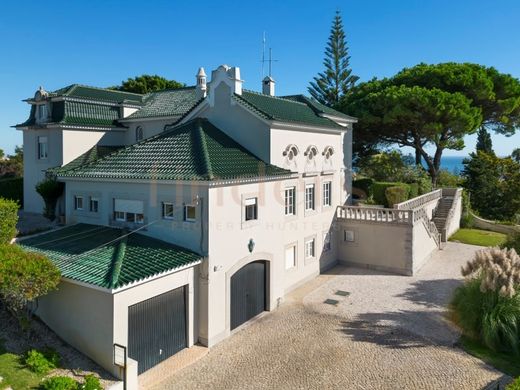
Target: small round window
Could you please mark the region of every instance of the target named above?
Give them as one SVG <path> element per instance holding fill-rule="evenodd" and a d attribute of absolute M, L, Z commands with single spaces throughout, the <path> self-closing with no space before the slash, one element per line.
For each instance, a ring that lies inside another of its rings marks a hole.
<path fill-rule="evenodd" d="M 135 133 L 136 142 L 140 142 L 144 138 L 143 129 L 141 126 L 138 126 L 136 129 L 136 135 Z"/>

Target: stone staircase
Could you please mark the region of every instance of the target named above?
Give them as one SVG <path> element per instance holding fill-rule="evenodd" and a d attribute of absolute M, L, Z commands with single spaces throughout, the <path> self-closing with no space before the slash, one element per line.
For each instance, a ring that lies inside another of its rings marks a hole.
<path fill-rule="evenodd" d="M 454 201 L 456 199 L 452 196 L 443 196 L 440 200 L 438 206 L 434 212 L 433 221 L 436 226 L 438 231 L 442 234 L 441 241 L 445 242 L 446 240 L 445 234 L 446 222 Z"/>

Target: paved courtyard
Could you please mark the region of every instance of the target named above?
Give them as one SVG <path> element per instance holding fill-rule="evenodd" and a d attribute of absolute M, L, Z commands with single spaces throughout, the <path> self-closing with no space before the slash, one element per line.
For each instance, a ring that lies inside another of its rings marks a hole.
<path fill-rule="evenodd" d="M 460 282 L 460 266 L 472 257 L 476 247 L 448 242 L 446 249 L 438 254 L 414 277 L 398 276 L 358 269 L 338 267 L 292 293 L 279 309 L 261 318 L 210 350 L 208 354 L 192 365 L 179 371 L 165 381 L 157 385 L 156 389 L 404 389 L 482 389 L 504 375 L 453 346 L 459 335 L 445 319 L 445 307 L 453 290 Z M 322 303 L 326 298 L 339 301 L 335 306 Z M 338 290 L 348 292 L 347 296 L 336 295 Z"/>

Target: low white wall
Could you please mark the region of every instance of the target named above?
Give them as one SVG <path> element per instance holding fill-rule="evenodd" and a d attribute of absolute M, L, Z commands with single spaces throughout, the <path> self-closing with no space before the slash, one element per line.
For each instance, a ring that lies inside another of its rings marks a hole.
<path fill-rule="evenodd" d="M 415 274 L 430 258 L 433 252 L 439 248 L 433 238 L 429 234 L 424 224 L 420 221 L 414 225 L 413 230 L 413 273 Z"/>
<path fill-rule="evenodd" d="M 452 207 L 456 208 L 455 209 L 453 216 L 449 223 L 446 227 L 446 239 L 449 239 L 454 233 L 460 229 L 460 222 L 462 214 L 462 196 L 460 196 L 454 200 L 456 202 Z"/>
<path fill-rule="evenodd" d="M 496 222 L 484 219 L 472 214 L 474 218 L 474 226 L 480 229 L 488 230 L 496 232 L 505 234 L 509 234 L 520 233 L 520 225 L 504 225 L 496 223 Z"/>

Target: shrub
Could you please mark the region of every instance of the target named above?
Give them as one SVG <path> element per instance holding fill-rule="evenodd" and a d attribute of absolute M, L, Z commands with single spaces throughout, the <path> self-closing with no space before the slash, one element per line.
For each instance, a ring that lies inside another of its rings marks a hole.
<path fill-rule="evenodd" d="M 58 354 L 53 350 L 47 350 L 43 353 L 34 349 L 27 351 L 24 360 L 24 364 L 32 371 L 39 374 L 45 375 L 55 368 L 59 367 L 60 358 Z"/>
<path fill-rule="evenodd" d="M 85 380 L 84 383 L 79 386 L 79 389 L 84 390 L 102 390 L 102 387 L 98 378 L 91 374 L 85 376 Z"/>
<path fill-rule="evenodd" d="M 0 245 L 0 282 L 0 297 L 8 309 L 21 321 L 23 309 L 27 308 L 27 304 L 55 289 L 60 281 L 60 272 L 52 262 L 47 258 L 40 254 L 24 251 L 19 245 Z"/>
<path fill-rule="evenodd" d="M 69 377 L 60 376 L 56 377 L 49 378 L 43 381 L 40 386 L 40 389 L 45 390 L 77 390 L 79 387 L 77 382 L 73 379 Z"/>
<path fill-rule="evenodd" d="M 352 188 L 358 189 L 364 192 L 365 193 L 367 198 L 369 198 L 372 194 L 372 185 L 374 184 L 374 180 L 370 178 L 364 178 L 362 179 L 354 180 L 352 184 Z"/>
<path fill-rule="evenodd" d="M 419 194 L 419 184 L 417 183 L 410 183 L 409 185 L 408 183 L 409 189 L 408 199 L 411 199 L 417 197 Z"/>
<path fill-rule="evenodd" d="M 502 248 L 514 249 L 517 253 L 520 253 L 520 233 L 514 233 L 516 234 L 512 234 L 508 235 L 507 241 L 502 245 Z"/>
<path fill-rule="evenodd" d="M 409 191 L 409 187 L 401 186 L 396 186 L 392 187 L 386 188 L 385 193 L 386 199 L 389 206 L 389 207 L 393 207 L 397 204 L 406 201 L 408 198 Z"/>
<path fill-rule="evenodd" d="M 18 221 L 18 205 L 16 201 L 0 198 L 0 244 L 7 244 L 17 235 L 16 225 Z"/>
<path fill-rule="evenodd" d="M 372 189 L 373 197 L 376 203 L 384 205 L 387 207 L 389 207 L 386 196 L 386 189 L 390 187 L 401 186 L 405 186 L 407 189 L 407 193 L 409 193 L 408 185 L 403 183 L 385 182 L 373 182 Z"/>
<path fill-rule="evenodd" d="M 56 203 L 58 199 L 62 194 L 64 189 L 64 183 L 60 182 L 53 178 L 48 178 L 36 184 L 36 190 L 42 197 L 45 203 L 44 216 L 51 220 L 51 221 L 55 219 L 55 215 Z"/>
<path fill-rule="evenodd" d="M 18 202 L 23 207 L 23 178 L 18 177 L 16 178 L 0 179 L 0 197 Z"/>
<path fill-rule="evenodd" d="M 481 342 L 492 350 L 510 352 L 517 354 L 520 352 L 520 259 L 514 250 L 501 250 L 497 248 L 478 251 L 475 259 L 462 268 L 462 273 L 466 278 L 464 285 L 456 289 L 451 304 L 451 308 L 455 322 L 460 326 L 466 335 Z"/>
<path fill-rule="evenodd" d="M 517 378 L 511 383 L 505 387 L 505 390 L 520 390 L 520 377 Z"/>

